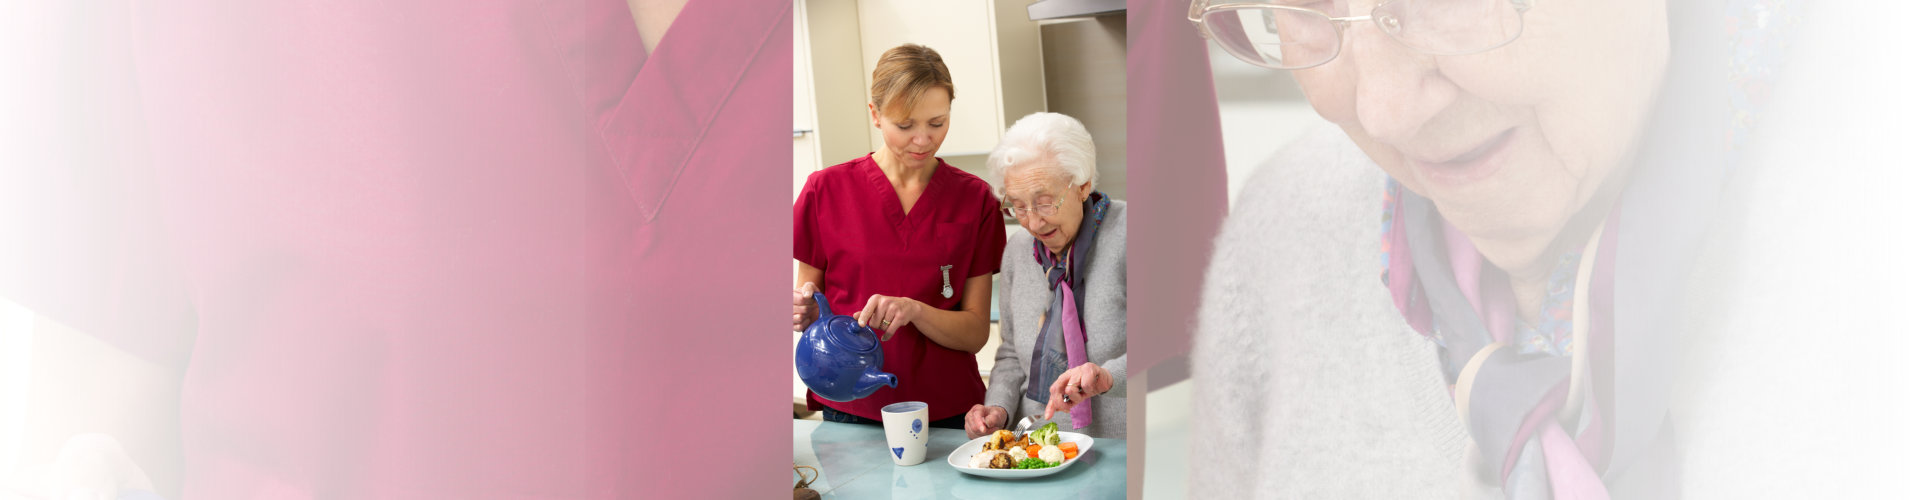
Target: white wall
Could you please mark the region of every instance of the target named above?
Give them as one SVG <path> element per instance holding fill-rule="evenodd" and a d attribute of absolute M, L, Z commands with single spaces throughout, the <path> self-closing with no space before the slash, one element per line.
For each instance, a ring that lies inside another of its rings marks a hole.
<path fill-rule="evenodd" d="M 1084 124 L 1095 142 L 1099 190 L 1122 200 L 1127 198 L 1126 154 L 1127 150 L 1126 15 L 1120 14 L 1045 23 L 1041 28 L 1047 110 L 1072 116 Z"/>
<path fill-rule="evenodd" d="M 0 477 L 8 476 L 18 467 L 24 434 L 25 407 L 28 397 L 29 379 L 31 372 L 32 332 L 35 316 L 33 311 L 0 297 Z"/>
<path fill-rule="evenodd" d="M 1314 124 L 1324 124 L 1325 120 L 1312 110 L 1287 72 L 1254 66 L 1231 56 L 1214 44 L 1209 43 L 1209 56 L 1220 106 L 1223 143 L 1228 174 L 1230 207 L 1237 203 L 1241 187 L 1256 169 L 1280 149 L 1300 137 Z"/>

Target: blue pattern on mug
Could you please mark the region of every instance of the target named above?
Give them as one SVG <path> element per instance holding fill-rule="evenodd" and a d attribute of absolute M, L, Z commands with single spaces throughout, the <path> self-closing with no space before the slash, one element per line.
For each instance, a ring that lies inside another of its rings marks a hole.
<path fill-rule="evenodd" d="M 917 434 L 922 431 L 922 423 L 919 419 L 914 419 L 911 423 L 912 434 L 917 438 Z"/>
<path fill-rule="evenodd" d="M 902 456 L 904 449 L 903 447 L 894 447 L 890 449 L 894 452 L 895 456 L 896 454 L 896 459 L 902 458 Z"/>

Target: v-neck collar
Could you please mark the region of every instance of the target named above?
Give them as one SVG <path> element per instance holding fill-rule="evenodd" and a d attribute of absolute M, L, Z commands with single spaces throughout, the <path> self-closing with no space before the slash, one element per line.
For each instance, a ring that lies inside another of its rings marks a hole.
<path fill-rule="evenodd" d="M 633 76 L 616 103 L 608 102 L 595 120 L 607 149 L 643 220 L 651 221 L 671 193 L 690 156 L 704 140 L 722 106 L 733 97 L 752 62 L 785 51 L 786 32 L 780 28 L 791 26 L 789 2 L 771 6 L 762 0 L 709 0 L 687 3 L 650 55 L 642 46 L 628 7 L 617 1 L 593 5 L 605 18 L 595 21 L 610 32 L 612 43 L 594 48 L 611 51 L 611 59 L 631 65 Z M 583 64 L 599 61 L 593 54 L 568 53 Z M 610 83 L 590 78 L 588 90 Z"/>
<path fill-rule="evenodd" d="M 950 167 L 943 160 L 936 157 L 936 164 L 926 186 L 914 204 L 914 210 L 908 211 L 901 206 L 898 193 L 871 153 L 867 157 L 867 176 L 873 188 L 886 200 L 884 211 L 892 225 L 897 229 L 909 229 L 923 225 L 922 222 L 929 217 L 928 213 L 933 210 L 927 202 L 935 195 L 944 184 L 943 179 L 947 174 L 946 169 Z"/>

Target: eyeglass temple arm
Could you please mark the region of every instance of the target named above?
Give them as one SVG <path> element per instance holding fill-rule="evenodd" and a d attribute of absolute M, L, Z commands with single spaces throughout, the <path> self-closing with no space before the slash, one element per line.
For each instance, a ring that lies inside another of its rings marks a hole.
<path fill-rule="evenodd" d="M 1192 0 L 1190 4 L 1187 19 L 1199 27 L 1202 16 L 1205 12 L 1208 0 Z M 1363 15 L 1359 16 L 1339 17 L 1330 17 L 1331 20 L 1339 23 L 1368 22 L 1372 20 L 1372 15 Z M 1530 6 L 1534 0 L 1509 0 L 1517 6 Z M 1203 37 L 1211 38 L 1210 32 L 1205 29 L 1199 29 Z"/>
<path fill-rule="evenodd" d="M 1210 0 L 1191 0 L 1187 16 L 1189 21 L 1197 24 L 1201 22 L 1201 17 L 1205 12 L 1207 4 Z M 1508 0 L 1516 9 L 1523 12 L 1529 10 L 1535 5 L 1537 0 Z M 1331 18 L 1336 21 L 1352 22 L 1359 21 L 1371 21 L 1371 15 L 1364 16 L 1354 16 L 1342 18 Z M 1203 36 L 1207 36 L 1206 30 L 1202 30 Z"/>

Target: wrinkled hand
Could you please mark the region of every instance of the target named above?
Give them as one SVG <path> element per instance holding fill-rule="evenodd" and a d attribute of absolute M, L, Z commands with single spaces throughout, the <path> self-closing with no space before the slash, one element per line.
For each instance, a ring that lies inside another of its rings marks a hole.
<path fill-rule="evenodd" d="M 1051 419 L 1056 412 L 1067 412 L 1088 398 L 1109 391 L 1114 384 L 1112 374 L 1098 365 L 1089 362 L 1070 369 L 1061 375 L 1049 388 L 1049 397 L 1044 418 Z"/>
<path fill-rule="evenodd" d="M 864 309 L 854 316 L 861 326 L 871 326 L 884 332 L 880 340 L 888 340 L 900 328 L 918 319 L 926 308 L 924 304 L 911 298 L 873 295 L 869 299 Z"/>
<path fill-rule="evenodd" d="M 807 282 L 794 290 L 793 301 L 793 332 L 802 332 L 818 318 L 818 305 L 814 303 L 813 294 L 819 290 L 812 282 Z"/>
<path fill-rule="evenodd" d="M 965 429 L 970 440 L 992 433 L 1005 427 L 1008 417 L 1007 410 L 998 406 L 988 406 L 976 403 L 966 415 L 965 422 Z"/>
<path fill-rule="evenodd" d="M 151 491 L 155 488 L 145 473 L 124 450 L 116 439 L 103 434 L 80 434 L 69 438 L 62 446 L 53 462 L 46 467 L 38 486 L 44 498 L 59 499 L 114 500 L 124 491 Z"/>

